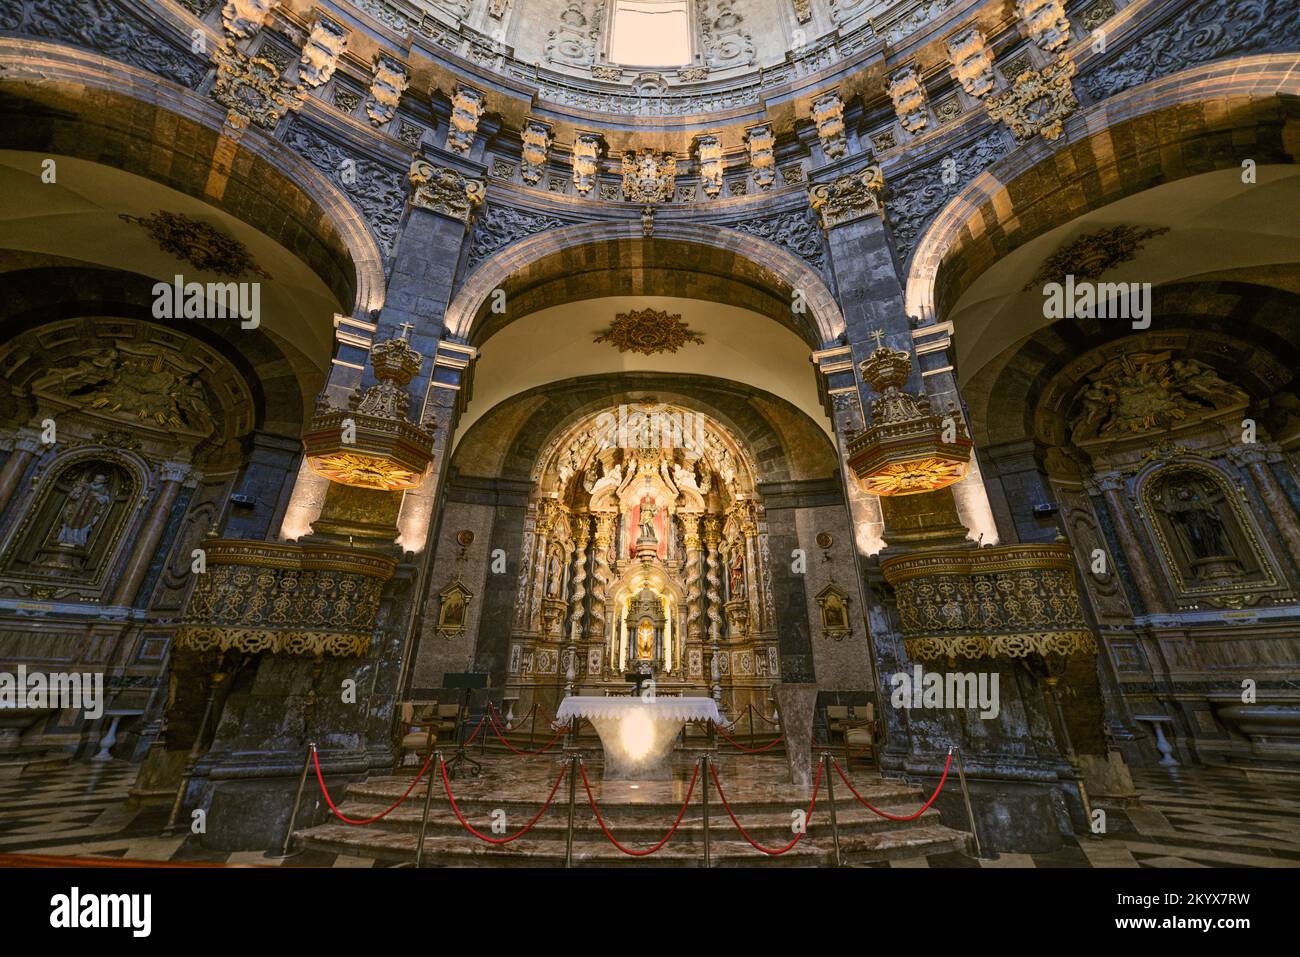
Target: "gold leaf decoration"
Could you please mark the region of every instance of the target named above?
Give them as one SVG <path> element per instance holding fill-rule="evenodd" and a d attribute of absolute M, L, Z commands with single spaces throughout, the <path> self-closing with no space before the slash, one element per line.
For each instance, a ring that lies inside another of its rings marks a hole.
<path fill-rule="evenodd" d="M 703 337 L 689 328 L 682 320 L 680 315 L 652 309 L 646 309 L 617 314 L 612 324 L 594 339 L 594 343 L 609 342 L 623 352 L 630 351 L 647 355 L 665 352 L 676 353 L 683 345 L 690 343 L 703 344 Z"/>

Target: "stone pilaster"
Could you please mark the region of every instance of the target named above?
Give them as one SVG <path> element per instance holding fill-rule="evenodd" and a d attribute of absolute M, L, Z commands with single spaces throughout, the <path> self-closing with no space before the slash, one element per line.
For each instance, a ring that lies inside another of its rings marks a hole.
<path fill-rule="evenodd" d="M 0 515 L 2 515 L 17 489 L 22 477 L 35 455 L 43 446 L 39 433 L 31 429 L 21 429 L 14 441 L 11 453 L 0 470 Z"/>
<path fill-rule="evenodd" d="M 1237 466 L 1249 474 L 1267 509 L 1279 536 L 1296 567 L 1300 570 L 1300 530 L 1297 526 L 1297 516 L 1270 465 L 1270 461 L 1283 461 L 1281 450 L 1277 446 L 1258 443 L 1233 447 L 1228 453 L 1228 458 Z"/>
<path fill-rule="evenodd" d="M 146 520 L 137 537 L 127 566 L 114 593 L 112 603 L 116 605 L 128 605 L 133 601 L 153 560 L 180 490 L 190 471 L 188 464 L 168 462 L 163 464 L 159 477 L 159 488 Z"/>
<path fill-rule="evenodd" d="M 1133 577 L 1133 583 L 1147 612 L 1163 611 L 1167 608 L 1163 589 L 1151 569 L 1139 534 L 1125 499 L 1124 491 L 1126 487 L 1125 479 L 1122 473 L 1111 471 L 1095 475 L 1089 484 L 1092 488 L 1101 493 L 1111 517 L 1114 529 L 1124 553 L 1124 558 Z"/>

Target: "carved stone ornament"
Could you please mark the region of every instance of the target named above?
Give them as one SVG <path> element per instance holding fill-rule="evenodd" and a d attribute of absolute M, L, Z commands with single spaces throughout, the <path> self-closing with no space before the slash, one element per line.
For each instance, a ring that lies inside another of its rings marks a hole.
<path fill-rule="evenodd" d="M 608 342 L 617 347 L 620 352 L 630 351 L 647 355 L 665 352 L 675 353 L 687 343 L 703 344 L 703 338 L 688 327 L 679 315 L 652 309 L 644 309 L 618 314 L 610 326 L 594 338 L 595 343 Z"/>
<path fill-rule="evenodd" d="M 484 201 L 485 187 L 483 181 L 469 179 L 454 169 L 437 166 L 422 158 L 417 158 L 412 163 L 409 174 L 410 182 L 414 188 L 411 198 L 411 205 L 449 216 L 468 224 L 475 209 Z"/>
<path fill-rule="evenodd" d="M 506 12 L 509 7 L 510 0 L 489 0 L 488 12 L 491 17 L 498 20 L 503 19 Z"/>
<path fill-rule="evenodd" d="M 485 97 L 483 93 L 471 87 L 458 85 L 451 99 L 452 110 L 445 145 L 449 151 L 467 156 L 472 148 L 480 120 L 485 109 Z"/>
<path fill-rule="evenodd" d="M 228 0 L 222 10 L 222 21 L 225 32 L 230 36 L 242 40 L 254 36 L 268 20 L 272 11 L 278 4 L 279 0 Z"/>
<path fill-rule="evenodd" d="M 814 101 L 811 108 L 812 116 L 824 153 L 830 160 L 844 156 L 847 151 L 844 118 L 844 104 L 837 91 L 830 91 Z"/>
<path fill-rule="evenodd" d="M 953 76 L 967 93 L 980 99 L 992 91 L 994 84 L 994 56 L 984 35 L 976 28 L 972 27 L 949 40 L 947 46 Z"/>
<path fill-rule="evenodd" d="M 1070 42 L 1070 24 L 1066 13 L 1064 0 L 1016 0 L 1017 14 L 1024 23 L 1034 43 L 1046 52 L 1055 52 Z"/>
<path fill-rule="evenodd" d="M 53 369 L 31 383 L 31 392 L 57 406 L 74 408 L 93 416 L 128 423 L 136 427 L 192 437 L 207 437 L 215 431 L 214 406 L 203 384 L 203 367 L 160 345 L 117 341 L 112 348 L 96 347 L 78 355 L 73 366 Z"/>
<path fill-rule="evenodd" d="M 546 168 L 547 156 L 553 140 L 551 128 L 542 122 L 530 119 L 526 121 L 521 131 L 522 148 L 521 159 L 521 174 L 523 181 L 529 185 L 536 185 Z"/>
<path fill-rule="evenodd" d="M 879 346 L 859 365 L 862 378 L 878 395 L 871 403 L 871 426 L 848 441 L 848 463 L 864 490 L 875 495 L 908 495 L 932 492 L 956 483 L 965 475 L 973 445 L 961 416 L 954 411 L 946 416 L 932 414 L 928 396 L 913 396 L 901 390 L 910 375 L 912 354 L 883 345 L 883 332 L 874 333 Z"/>
<path fill-rule="evenodd" d="M 348 42 L 348 34 L 340 25 L 322 17 L 318 17 L 302 50 L 299 71 L 300 85 L 311 88 L 319 87 L 333 76 L 339 59 L 346 49 Z"/>
<path fill-rule="evenodd" d="M 304 453 L 312 470 L 338 484 L 383 491 L 396 491 L 419 487 L 433 455 L 433 426 L 427 429 L 408 422 L 409 396 L 406 389 L 423 364 L 423 358 L 403 337 L 376 342 L 371 349 L 371 362 L 377 382 L 363 394 L 353 393 L 347 410 L 333 409 L 325 399 L 320 402 L 303 438 Z"/>
<path fill-rule="evenodd" d="M 259 56 L 250 56 L 237 49 L 233 39 L 229 38 L 213 50 L 213 60 L 217 67 L 217 79 L 210 96 L 228 110 L 228 127 L 241 129 L 251 122 L 264 129 L 273 130 L 284 116 L 301 108 L 304 94 L 300 88 L 292 87 L 282 81 L 279 68 L 270 60 Z"/>
<path fill-rule="evenodd" d="M 1245 405 L 1249 398 L 1244 391 L 1223 379 L 1215 370 L 1195 360 L 1174 358 L 1168 351 L 1156 354 L 1139 353 L 1121 356 L 1105 365 L 1090 378 L 1090 384 L 1080 393 L 1079 408 L 1070 421 L 1072 441 L 1128 436 L 1168 429 L 1177 425 Z"/>
<path fill-rule="evenodd" d="M 1063 130 L 1063 122 L 1080 106 L 1071 83 L 1077 69 L 1073 61 L 1066 57 L 1039 70 L 1026 70 L 1017 77 L 1010 88 L 989 97 L 986 101 L 989 116 L 996 121 L 1002 121 L 1010 128 L 1018 142 L 1023 143 L 1041 133 L 1044 139 L 1051 141 L 1059 138 Z"/>
<path fill-rule="evenodd" d="M 247 274 L 268 280 L 272 277 L 258 265 L 245 245 L 209 224 L 181 214 L 161 210 L 145 218 L 120 213 L 121 220 L 138 225 L 145 230 L 162 251 L 171 255 L 200 271 L 223 277 L 237 279 Z"/>
<path fill-rule="evenodd" d="M 599 161 L 603 144 L 599 133 L 579 132 L 575 140 L 572 156 L 572 172 L 574 185 L 579 194 L 586 195 L 594 187 L 599 170 Z"/>
<path fill-rule="evenodd" d="M 710 134 L 696 138 L 697 169 L 703 191 L 707 196 L 714 197 L 721 193 L 723 169 L 723 150 L 718 136 Z"/>
<path fill-rule="evenodd" d="M 852 221 L 867 215 L 883 215 L 880 197 L 885 182 L 879 166 L 871 165 L 858 172 L 839 177 L 832 184 L 816 184 L 810 188 L 809 197 L 812 207 L 818 212 L 823 228 L 828 230 L 835 226 Z"/>
<path fill-rule="evenodd" d="M 1135 259 L 1147 240 L 1170 231 L 1168 227 L 1140 228 L 1124 224 L 1082 235 L 1059 248 L 1045 260 L 1034 277 L 1024 287 L 1025 292 L 1051 282 L 1064 282 L 1071 274 L 1077 281 L 1094 281 L 1115 267 Z"/>
<path fill-rule="evenodd" d="M 848 593 L 832 580 L 827 586 L 814 597 L 819 607 L 823 636 L 837 642 L 851 635 L 848 610 L 850 599 Z"/>
<path fill-rule="evenodd" d="M 372 125 L 380 126 L 391 120 L 400 101 L 401 96 L 409 84 L 409 76 L 406 66 L 399 61 L 383 54 L 378 54 L 374 61 L 370 94 L 366 104 L 367 114 Z"/>
<path fill-rule="evenodd" d="M 928 125 L 927 101 L 925 89 L 919 71 L 915 66 L 910 65 L 892 74 L 886 85 L 886 90 L 893 103 L 895 111 L 903 128 L 910 133 L 918 133 Z"/>
<path fill-rule="evenodd" d="M 797 21 L 800 23 L 806 23 L 810 21 L 812 16 L 811 0 L 792 0 L 793 6 Z"/>
<path fill-rule="evenodd" d="M 750 128 L 745 131 L 745 141 L 748 146 L 751 172 L 755 185 L 764 190 L 769 189 L 774 184 L 776 173 L 775 146 L 775 137 L 770 125 L 764 124 Z"/>
<path fill-rule="evenodd" d="M 473 597 L 472 593 L 459 579 L 455 579 L 438 593 L 438 613 L 436 631 L 438 636 L 450 641 L 464 635 L 466 631 L 469 605 Z"/>
<path fill-rule="evenodd" d="M 674 193 L 676 170 L 676 158 L 671 153 L 659 152 L 649 148 L 625 152 L 623 159 L 623 180 L 622 185 L 624 200 L 651 204 L 671 201 Z"/>

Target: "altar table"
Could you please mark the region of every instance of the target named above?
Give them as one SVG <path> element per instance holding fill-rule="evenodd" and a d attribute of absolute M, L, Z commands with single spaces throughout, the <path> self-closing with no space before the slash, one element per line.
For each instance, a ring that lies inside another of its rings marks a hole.
<path fill-rule="evenodd" d="M 687 721 L 694 720 L 721 721 L 717 706 L 712 698 L 657 697 L 644 700 L 640 697 L 569 696 L 562 701 L 556 715 L 557 722 L 567 722 L 576 717 L 587 718 L 596 729 L 603 747 L 605 762 L 603 776 L 605 780 L 661 780 L 671 777 L 670 757 L 675 741 Z"/>

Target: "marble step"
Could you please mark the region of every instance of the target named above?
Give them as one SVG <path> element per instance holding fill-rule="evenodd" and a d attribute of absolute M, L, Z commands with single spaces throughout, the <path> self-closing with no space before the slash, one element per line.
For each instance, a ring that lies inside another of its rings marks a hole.
<path fill-rule="evenodd" d="M 565 849 L 564 842 L 532 839 L 530 835 L 503 846 L 492 846 L 465 834 L 456 836 L 426 835 L 424 851 L 425 866 L 556 867 L 564 865 Z M 848 864 L 885 861 L 950 852 L 968 853 L 970 835 L 936 824 L 843 837 L 840 847 Z M 303 845 L 321 850 L 388 861 L 414 861 L 417 835 L 407 831 L 379 831 L 326 823 L 297 833 Z M 730 836 L 720 829 L 710 845 L 711 863 L 717 867 L 752 866 L 830 866 L 833 862 L 833 845 L 829 834 L 816 839 L 811 832 L 788 853 L 775 857 L 760 853 L 739 838 L 727 820 Z M 702 844 L 682 841 L 680 832 L 656 854 L 645 857 L 632 857 L 621 853 L 609 841 L 574 843 L 575 866 L 607 866 L 702 867 Z"/>
<path fill-rule="evenodd" d="M 680 805 L 673 807 L 630 808 L 626 806 L 600 807 L 606 826 L 624 843 L 652 843 L 658 841 L 671 825 L 680 809 Z M 890 821 L 858 805 L 844 805 L 836 801 L 836 816 L 840 834 L 870 834 L 940 823 L 940 814 L 932 807 L 912 822 Z M 748 833 L 763 844 L 784 845 L 793 835 L 791 809 L 767 810 L 746 805 L 732 808 Z M 423 810 L 422 801 L 411 801 L 364 829 L 418 832 Z M 529 833 L 539 839 L 564 841 L 567 829 L 567 806 L 562 799 L 546 811 Z M 432 805 L 427 833 L 453 835 L 466 832 L 444 800 Z M 575 841 L 606 840 L 583 795 L 575 814 Z M 673 840 L 702 841 L 703 820 L 701 803 L 695 797 Z M 383 811 L 387 805 L 349 802 L 339 808 L 344 815 L 355 820 L 365 820 Z M 830 836 L 829 807 L 820 798 L 809 825 L 810 835 Z M 710 801 L 710 832 L 735 833 L 735 829 L 720 802 Z M 458 804 L 469 823 L 484 833 L 491 834 L 491 809 L 472 811 Z M 522 827 L 538 811 L 536 805 L 513 812 L 507 808 L 507 833 Z M 898 816 L 916 811 L 918 804 L 892 805 L 887 803 L 875 805 Z"/>

